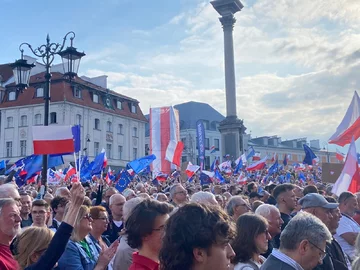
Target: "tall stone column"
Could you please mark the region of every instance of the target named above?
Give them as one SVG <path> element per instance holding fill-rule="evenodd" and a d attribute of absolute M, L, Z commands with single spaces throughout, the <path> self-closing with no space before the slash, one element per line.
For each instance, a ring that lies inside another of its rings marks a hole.
<path fill-rule="evenodd" d="M 224 51 L 225 73 L 226 113 L 226 118 L 220 123 L 219 128 L 222 136 L 222 155 L 228 154 L 235 159 L 240 156 L 240 153 L 244 151 L 243 134 L 244 136 L 246 128 L 243 124 L 243 121 L 237 118 L 236 97 L 235 65 L 234 60 L 233 34 L 233 30 L 236 20 L 234 16 L 235 13 L 240 11 L 243 7 L 242 3 L 238 0 L 213 0 L 211 3 L 216 11 L 222 16 L 219 19 L 222 25 L 224 33 Z"/>

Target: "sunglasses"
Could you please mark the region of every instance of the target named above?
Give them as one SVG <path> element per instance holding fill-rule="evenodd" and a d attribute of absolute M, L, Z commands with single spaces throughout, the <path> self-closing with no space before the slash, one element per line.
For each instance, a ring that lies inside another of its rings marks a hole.
<path fill-rule="evenodd" d="M 91 215 L 90 214 L 86 214 L 83 218 L 84 219 L 90 220 L 91 219 Z"/>

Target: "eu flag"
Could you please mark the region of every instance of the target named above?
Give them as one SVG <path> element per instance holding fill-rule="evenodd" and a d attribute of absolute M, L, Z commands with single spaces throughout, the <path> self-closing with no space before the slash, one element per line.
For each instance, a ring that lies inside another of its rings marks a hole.
<path fill-rule="evenodd" d="M 120 178 L 115 187 L 120 193 L 124 191 L 132 180 L 132 178 L 129 173 L 125 170 L 124 170 L 121 175 Z"/>
<path fill-rule="evenodd" d="M 157 157 L 153 154 L 131 161 L 129 164 L 128 162 L 128 164 L 135 173 L 138 174 L 149 166 L 156 158 Z"/>

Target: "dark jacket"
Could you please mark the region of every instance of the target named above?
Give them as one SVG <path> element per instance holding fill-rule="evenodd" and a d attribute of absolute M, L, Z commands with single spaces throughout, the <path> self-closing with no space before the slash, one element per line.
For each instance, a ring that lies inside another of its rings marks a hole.
<path fill-rule="evenodd" d="M 107 232 L 106 230 L 103 234 L 103 235 L 107 236 L 107 237 L 111 244 L 112 243 L 120 236 L 120 233 L 124 226 L 124 222 L 120 227 L 117 227 L 115 223 L 112 221 L 111 221 L 108 226 Z"/>
<path fill-rule="evenodd" d="M 294 268 L 288 264 L 278 259 L 272 255 L 270 255 L 265 262 L 260 268 L 260 270 L 293 270 L 296 268 Z"/>

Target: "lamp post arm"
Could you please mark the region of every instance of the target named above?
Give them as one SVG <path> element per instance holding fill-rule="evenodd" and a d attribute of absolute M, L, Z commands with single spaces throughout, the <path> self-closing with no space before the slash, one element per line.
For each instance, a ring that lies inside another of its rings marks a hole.
<path fill-rule="evenodd" d="M 74 32 L 72 31 L 69 32 L 64 36 L 62 45 L 61 46 L 58 52 L 62 51 L 65 45 L 65 43 L 67 39 L 67 38 L 71 33 L 72 37 L 70 37 L 71 45 L 72 47 L 73 41 L 73 40 L 75 37 L 76 36 Z"/>

